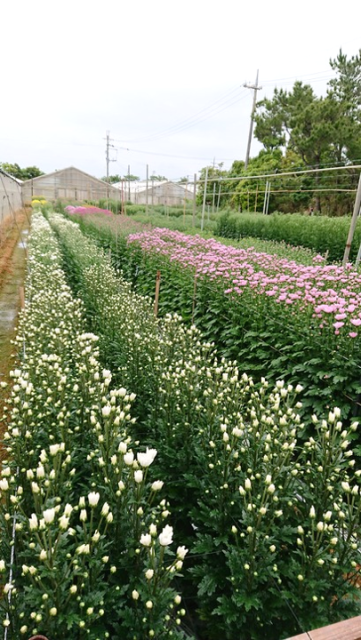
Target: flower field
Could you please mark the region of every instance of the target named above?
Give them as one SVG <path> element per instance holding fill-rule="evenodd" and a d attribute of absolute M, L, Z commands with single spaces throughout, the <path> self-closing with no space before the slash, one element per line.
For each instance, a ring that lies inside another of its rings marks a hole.
<path fill-rule="evenodd" d="M 168 630 L 177 627 L 179 596 L 170 584 L 179 569 L 186 552 L 182 545 L 174 552 L 169 551 L 174 529 L 165 522 L 168 514 L 166 499 L 159 497 L 163 484 L 149 469 L 158 451 L 134 443 L 131 435 L 133 394 L 111 384 L 111 373 L 101 367 L 98 358 L 98 337 L 86 331 L 82 304 L 73 298 L 61 268 L 61 257 L 56 240 L 47 222 L 38 213 L 33 218 L 25 309 L 21 319 L 17 337 L 18 363 L 12 374 L 14 382 L 8 401 L 7 431 L 5 437 L 7 460 L 3 462 L 0 485 L 2 538 L 0 568 L 3 579 L 3 625 L 8 638 L 26 637 L 42 631 L 56 640 L 70 635 L 75 638 L 136 637 L 159 637 L 159 628 Z M 175 629 L 173 636 L 183 637 Z"/>
<path fill-rule="evenodd" d="M 109 218 L 93 222 L 82 220 L 82 229 L 106 249 L 111 249 L 113 264 L 122 269 L 124 275 L 142 295 L 154 296 L 155 275 L 160 269 L 162 278 L 159 301 L 159 310 L 162 315 L 175 311 L 186 321 L 195 323 L 206 339 L 212 341 L 226 358 L 237 361 L 242 370 L 258 379 L 264 374 L 272 384 L 281 378 L 294 385 L 301 383 L 304 388 L 302 396 L 303 407 L 310 414 L 314 411 L 326 413 L 334 403 L 341 409 L 343 419 L 358 418 L 361 407 L 361 357 L 359 328 L 361 324 L 361 275 L 349 266 L 346 270 L 336 265 L 327 265 L 320 256 L 314 258 L 312 264 L 304 265 L 297 260 L 224 245 L 212 238 L 208 240 L 165 229 L 155 229 L 129 234 L 126 246 L 116 228 L 116 220 Z"/>
<path fill-rule="evenodd" d="M 243 213 L 245 214 L 224 214 L 218 217 L 215 231 L 216 235 L 236 239 L 249 236 L 271 240 L 284 241 L 294 246 L 302 246 L 323 254 L 327 253 L 329 260 L 334 261 L 342 261 L 350 224 L 350 218 L 346 216 L 335 218 L 323 216 L 307 216 L 296 214 L 278 214 L 268 215 Z M 351 251 L 351 259 L 355 260 L 361 241 L 361 225 L 358 221 Z"/>
<path fill-rule="evenodd" d="M 361 498 L 361 476 L 351 447 L 358 430 L 357 422 L 342 424 L 340 408 L 332 406 L 322 415 L 302 407 L 303 386 L 278 379 L 273 385 L 263 376 L 257 386 L 235 361 L 221 356 L 200 329 L 165 310 L 160 318 L 154 317 L 152 300 L 134 291 L 112 264 L 112 257 L 83 235 L 76 224 L 53 212 L 47 221 L 38 213 L 33 215 L 25 305 L 16 342 L 18 355 L 11 389 L 2 389 L 7 398 L 5 442 L 7 453 L 0 482 L 2 531 L 0 566 L 4 589 L 4 627 L 8 638 L 26 637 L 37 632 L 53 638 L 122 638 L 126 640 L 160 638 L 275 640 L 359 613 L 358 575 Z M 140 247 L 141 236 L 129 239 L 135 249 L 126 254 L 128 274 L 135 273 L 135 257 L 146 255 L 138 264 L 145 288 L 147 268 L 161 260 L 169 279 L 186 284 L 194 292 L 194 272 L 202 264 L 197 278 L 224 300 L 233 306 L 237 291 L 224 292 L 223 280 L 236 279 L 223 254 L 215 260 L 216 245 L 163 235 L 157 249 Z M 246 277 L 255 277 L 256 287 L 247 286 L 252 296 L 266 297 L 255 274 L 260 273 L 249 257 L 242 265 Z M 306 436 L 303 413 L 312 425 L 312 435 Z M 334 327 L 329 332 L 335 342 L 341 335 Z M 345 343 L 354 345 L 356 339 L 345 335 Z"/>

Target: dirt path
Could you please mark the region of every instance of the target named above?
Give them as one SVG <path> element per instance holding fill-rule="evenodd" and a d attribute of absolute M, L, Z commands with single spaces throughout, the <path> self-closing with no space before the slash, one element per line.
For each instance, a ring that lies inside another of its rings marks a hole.
<path fill-rule="evenodd" d="M 20 297 L 19 288 L 23 285 L 26 269 L 26 242 L 29 229 L 29 216 L 26 212 L 20 211 L 15 218 L 5 221 L 0 230 L 0 316 L 0 381 L 8 381 L 9 373 L 13 365 L 12 353 L 14 348 L 11 342 L 14 336 L 17 317 L 20 306 Z M 0 391 L 0 418 L 2 413 L 2 402 L 4 394 Z"/>

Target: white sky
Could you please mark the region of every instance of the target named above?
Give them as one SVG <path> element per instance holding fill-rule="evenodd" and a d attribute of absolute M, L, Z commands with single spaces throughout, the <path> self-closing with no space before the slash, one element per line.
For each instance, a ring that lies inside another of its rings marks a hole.
<path fill-rule="evenodd" d="M 310 83 L 318 94 L 325 93 L 326 81 L 333 76 L 328 59 L 336 57 L 340 48 L 349 56 L 356 54 L 361 46 L 360 24 L 361 4 L 358 0 L 345 0 L 341 5 L 333 0 L 273 1 L 207 0 L 13 0 L 2 3 L 0 14 L 1 95 L 0 108 L 0 162 L 16 162 L 21 166 L 36 165 L 47 172 L 73 165 L 97 177 L 105 176 L 105 136 L 108 129 L 114 145 L 110 173 L 126 174 L 129 166 L 132 173 L 144 178 L 149 164 L 149 174 L 161 174 L 172 180 L 193 174 L 208 164 L 223 162 L 227 170 L 235 159 L 245 159 L 253 94 L 243 83 L 254 83 L 259 68 L 259 84 L 263 87 L 257 98 L 271 97 L 275 86 L 291 89 L 295 79 Z M 253 139 L 251 155 L 257 154 L 261 146 Z"/>

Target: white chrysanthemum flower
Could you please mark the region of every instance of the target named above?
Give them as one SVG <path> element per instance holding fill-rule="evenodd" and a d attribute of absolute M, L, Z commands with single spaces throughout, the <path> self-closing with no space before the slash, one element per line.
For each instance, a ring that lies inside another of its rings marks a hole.
<path fill-rule="evenodd" d="M 88 499 L 90 507 L 94 507 L 97 506 L 98 503 L 100 498 L 100 494 L 96 492 L 90 492 L 88 495 Z"/>
<path fill-rule="evenodd" d="M 87 521 L 87 513 L 86 509 L 82 509 L 80 512 L 80 517 L 79 515 L 80 521 L 85 522 Z"/>
<path fill-rule="evenodd" d="M 141 467 L 146 468 L 150 466 L 153 462 L 157 454 L 157 450 L 155 449 L 149 449 L 147 448 L 145 453 L 137 453 L 137 460 Z"/>
<path fill-rule="evenodd" d="M 164 483 L 165 482 L 157 480 L 159 481 L 154 481 L 151 486 L 151 488 L 153 491 L 157 491 L 161 490 L 164 485 Z"/>
<path fill-rule="evenodd" d="M 109 504 L 106 501 L 103 505 L 101 512 L 102 517 L 103 516 L 107 516 L 110 510 Z"/>
<path fill-rule="evenodd" d="M 59 518 L 59 525 L 62 530 L 67 530 L 69 526 L 69 518 L 64 515 Z"/>
<path fill-rule="evenodd" d="M 37 530 L 39 525 L 37 516 L 33 513 L 30 519 L 29 520 L 29 524 L 30 530 Z"/>
<path fill-rule="evenodd" d="M 160 534 L 159 533 L 158 539 L 161 546 L 167 546 L 171 544 L 172 543 L 173 535 L 173 529 L 170 525 L 166 525 Z"/>
<path fill-rule="evenodd" d="M 54 444 L 49 446 L 49 452 L 51 456 L 55 457 L 60 450 L 60 445 L 58 444 Z"/>
<path fill-rule="evenodd" d="M 0 490 L 5 491 L 7 491 L 9 489 L 9 485 L 7 480 L 8 479 L 4 478 L 0 480 Z"/>
<path fill-rule="evenodd" d="M 150 534 L 142 534 L 140 540 L 140 544 L 146 547 L 148 547 L 150 546 L 152 542 L 152 538 Z"/>
<path fill-rule="evenodd" d="M 64 516 L 69 517 L 70 517 L 71 514 L 73 510 L 73 508 L 68 502 L 65 506 L 64 511 Z"/>
<path fill-rule="evenodd" d="M 185 557 L 188 552 L 188 549 L 184 546 L 179 546 L 177 549 L 177 553 L 176 551 L 177 556 L 180 560 L 184 560 Z"/>
<path fill-rule="evenodd" d="M 46 510 L 43 513 L 44 520 L 46 524 L 50 524 L 54 521 L 55 515 L 55 508 L 50 508 Z"/>
<path fill-rule="evenodd" d="M 131 466 L 132 465 L 134 460 L 134 456 L 133 452 L 129 451 L 124 456 L 124 462 L 129 466 Z"/>

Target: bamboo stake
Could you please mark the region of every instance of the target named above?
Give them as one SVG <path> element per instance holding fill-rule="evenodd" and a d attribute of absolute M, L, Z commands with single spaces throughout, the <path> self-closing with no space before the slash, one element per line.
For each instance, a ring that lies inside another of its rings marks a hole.
<path fill-rule="evenodd" d="M 195 273 L 194 284 L 193 296 L 192 307 L 192 324 L 194 324 L 194 317 L 196 301 L 197 283 L 197 276 Z"/>
<path fill-rule="evenodd" d="M 160 283 L 161 277 L 161 273 L 158 269 L 156 276 L 155 295 L 154 310 L 154 314 L 156 318 L 158 314 L 159 297 Z"/>

